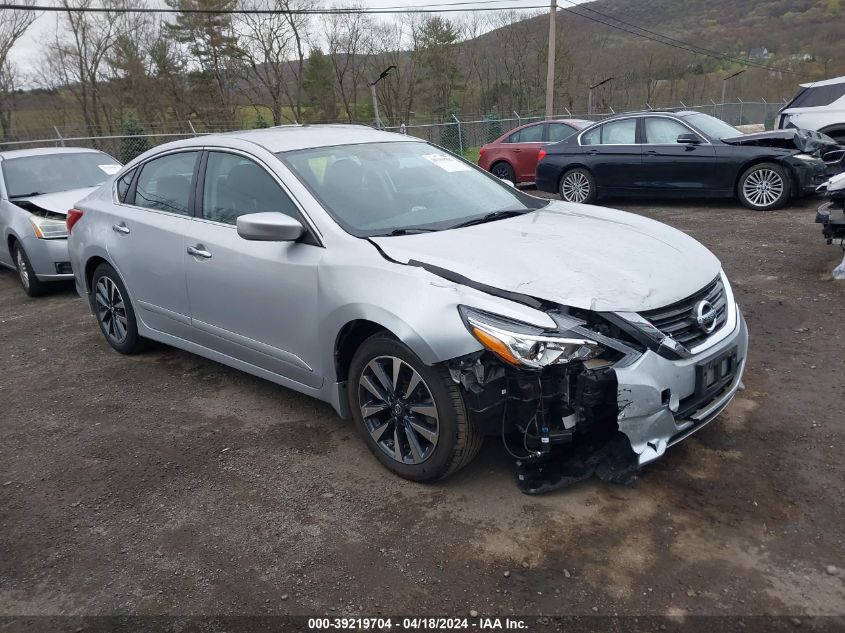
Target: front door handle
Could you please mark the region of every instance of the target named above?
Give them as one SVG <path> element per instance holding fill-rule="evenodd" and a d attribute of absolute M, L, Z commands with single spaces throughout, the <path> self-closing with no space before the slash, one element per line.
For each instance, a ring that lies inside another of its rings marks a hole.
<path fill-rule="evenodd" d="M 114 224 L 112 227 L 113 231 L 123 234 L 129 234 L 130 230 L 128 226 L 123 222 L 118 223 L 120 224 Z"/>
<path fill-rule="evenodd" d="M 658 153 L 657 151 L 653 150 L 647 150 L 646 153 L 648 155 L 657 155 Z"/>
<path fill-rule="evenodd" d="M 212 257 L 212 255 L 209 251 L 205 250 L 205 248 L 202 244 L 198 244 L 195 246 L 187 246 L 187 253 L 193 256 L 208 259 Z"/>

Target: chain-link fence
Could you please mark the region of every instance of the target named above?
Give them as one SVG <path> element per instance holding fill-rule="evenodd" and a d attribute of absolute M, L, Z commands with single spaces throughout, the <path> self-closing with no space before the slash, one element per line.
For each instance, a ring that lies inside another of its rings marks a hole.
<path fill-rule="evenodd" d="M 65 131 L 53 127 L 54 134 L 40 138 L 33 137 L 0 142 L 0 152 L 17 149 L 60 146 L 94 148 L 105 152 L 125 163 L 151 148 L 163 143 L 204 134 L 235 130 L 237 125 L 230 122 L 217 122 L 211 125 L 206 124 L 200 128 L 191 123 L 152 126 L 138 125 L 143 133 L 116 135 L 70 135 Z M 535 113 L 527 117 L 514 111 L 510 117 L 501 118 L 494 113 L 468 121 L 457 115 L 438 123 L 388 126 L 383 129 L 409 135 L 431 142 L 474 161 L 478 159 L 478 150 L 482 145 L 523 124 L 544 120 L 544 115 Z M 660 109 L 686 109 L 695 110 L 720 118 L 733 125 L 762 125 L 771 130 L 782 103 L 736 101 L 729 103 L 689 106 L 683 103 Z M 553 118 L 599 120 L 619 113 L 611 109 L 606 111 L 589 113 L 565 111 Z"/>

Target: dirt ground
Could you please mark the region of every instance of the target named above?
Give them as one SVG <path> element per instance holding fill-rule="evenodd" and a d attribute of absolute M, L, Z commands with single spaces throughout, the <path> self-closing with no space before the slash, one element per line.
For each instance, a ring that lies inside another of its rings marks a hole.
<path fill-rule="evenodd" d="M 514 466 L 495 437 L 488 439 L 477 462 L 442 484 L 418 486 L 383 471 L 351 427 L 324 404 L 202 358 L 162 346 L 135 357 L 121 357 L 107 346 L 87 309 L 69 286 L 39 300 L 25 298 L 12 271 L 0 271 L 0 614 L 308 614 L 507 615 L 845 614 L 844 496 L 845 399 L 845 282 L 832 282 L 830 272 L 843 256 L 837 247 L 825 245 L 813 220 L 817 200 L 809 200 L 782 211 L 755 214 L 730 203 L 606 203 L 669 223 L 703 242 L 722 260 L 750 326 L 751 344 L 744 389 L 720 418 L 643 471 L 630 487 L 591 481 L 542 497 L 523 496 L 514 484 Z"/>

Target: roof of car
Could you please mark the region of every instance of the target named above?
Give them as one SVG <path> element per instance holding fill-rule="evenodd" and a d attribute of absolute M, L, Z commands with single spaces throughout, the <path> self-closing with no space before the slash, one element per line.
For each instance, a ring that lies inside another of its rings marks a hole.
<path fill-rule="evenodd" d="M 0 159 L 9 159 L 23 157 L 43 155 L 71 153 L 103 153 L 98 150 L 89 148 L 79 147 L 42 147 L 38 148 L 32 148 L 0 152 Z"/>
<path fill-rule="evenodd" d="M 634 116 L 640 116 L 660 114 L 679 116 L 686 116 L 696 114 L 700 114 L 700 112 L 693 110 L 682 110 L 660 109 L 652 109 L 650 110 L 625 112 L 612 115 L 596 122 L 601 122 L 619 118 Z"/>
<path fill-rule="evenodd" d="M 812 87 L 818 87 L 837 84 L 841 83 L 845 83 L 845 76 L 838 77 L 809 83 L 800 84 L 800 86 L 805 88 Z"/>
<path fill-rule="evenodd" d="M 380 142 L 419 141 L 419 139 L 405 135 L 378 130 L 365 125 L 341 124 L 316 124 L 314 125 L 292 125 L 232 132 L 202 136 L 175 142 L 170 146 L 199 146 L 218 143 L 224 144 L 234 138 L 255 143 L 274 153 L 317 147 Z"/>

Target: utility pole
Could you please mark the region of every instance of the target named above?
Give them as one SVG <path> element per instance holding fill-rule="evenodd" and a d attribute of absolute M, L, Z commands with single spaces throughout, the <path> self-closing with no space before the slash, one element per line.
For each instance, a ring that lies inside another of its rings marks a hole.
<path fill-rule="evenodd" d="M 600 86 L 613 80 L 615 77 L 609 77 L 595 84 L 589 86 L 588 95 L 588 119 L 590 119 L 592 115 L 592 94 L 594 89 Z"/>
<path fill-rule="evenodd" d="M 396 65 L 391 65 L 380 73 L 379 77 L 374 81 L 370 83 L 371 93 L 374 111 L 376 126 L 377 129 L 382 129 L 382 126 L 378 108 L 376 89 L 376 85 L 390 74 L 390 72 L 396 68 Z"/>
<path fill-rule="evenodd" d="M 721 118 L 724 119 L 724 112 L 726 93 L 726 87 L 727 81 L 747 71 L 743 69 L 723 78 L 721 102 Z"/>
<path fill-rule="evenodd" d="M 546 92 L 545 117 L 548 119 L 554 115 L 554 90 L 555 68 L 555 59 L 556 29 L 555 24 L 557 4 L 555 0 L 550 0 L 549 26 L 548 49 Z"/>

